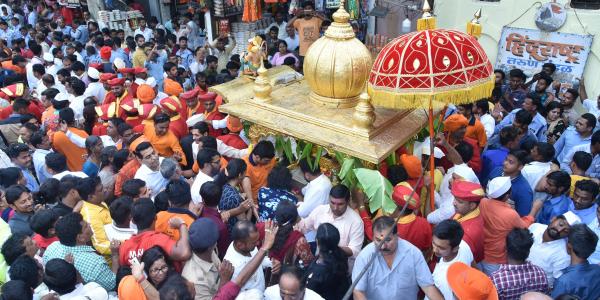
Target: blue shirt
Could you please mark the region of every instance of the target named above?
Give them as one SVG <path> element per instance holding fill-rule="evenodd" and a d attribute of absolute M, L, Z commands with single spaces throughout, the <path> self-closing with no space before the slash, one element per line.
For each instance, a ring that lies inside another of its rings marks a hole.
<path fill-rule="evenodd" d="M 32 192 L 37 192 L 39 189 L 39 184 L 37 180 L 34 176 L 29 169 L 20 167 L 21 166 L 17 166 L 21 171 L 23 173 L 24 177 L 26 180 L 26 187 Z"/>
<path fill-rule="evenodd" d="M 153 60 L 147 60 L 145 66 L 147 68 L 149 77 L 153 77 L 156 81 L 159 88 L 159 91 L 163 91 L 164 74 L 164 69 L 163 65 L 167 62 L 167 55 L 159 55 Z"/>
<path fill-rule="evenodd" d="M 182 58 L 182 62 L 181 63 L 183 67 L 187 70 L 189 70 L 189 67 L 190 65 L 193 61 L 193 55 L 192 51 L 188 49 L 185 49 L 181 50 L 181 49 L 176 52 L 176 55 Z"/>
<path fill-rule="evenodd" d="M 529 131 L 536 137 L 538 141 L 545 142 L 547 141 L 546 130 L 547 132 L 547 123 L 544 117 L 537 113 L 533 118 L 531 123 L 528 127 Z M 500 130 L 505 127 L 510 126 L 514 122 L 517 112 L 521 110 L 520 107 L 519 109 L 515 109 L 508 114 L 495 128 L 495 134 L 499 134 Z"/>
<path fill-rule="evenodd" d="M 569 205 L 573 201 L 565 194 L 564 194 L 557 197 L 551 198 L 545 201 L 536 219 L 536 222 L 539 223 L 548 225 L 554 217 L 561 215 L 569 211 Z"/>
<path fill-rule="evenodd" d="M 99 169 L 98 165 L 89 160 L 86 160 L 82 167 L 82 172 L 83 172 L 90 177 L 94 177 L 98 175 Z"/>
<path fill-rule="evenodd" d="M 551 295 L 554 299 L 555 298 L 563 294 L 569 294 L 578 296 L 581 299 L 596 299 L 600 298 L 600 265 L 594 265 L 587 263 L 572 265 L 563 270 L 563 275 L 556 280 L 554 284 L 554 289 Z"/>
<path fill-rule="evenodd" d="M 511 180 L 511 195 L 510 199 L 514 200 L 515 205 L 515 209 L 521 217 L 529 214 L 531 210 L 533 201 L 533 192 L 528 182 L 522 174 L 520 174 Z M 504 175 L 502 167 L 498 167 L 490 173 L 489 180 Z"/>
<path fill-rule="evenodd" d="M 580 134 L 576 130 L 574 126 L 569 126 L 562 135 L 554 145 L 556 153 L 556 159 L 560 162 L 562 161 L 564 156 L 570 151 L 572 147 L 588 142 L 591 142 L 591 135 L 586 138 L 582 138 Z"/>
<path fill-rule="evenodd" d="M 594 204 L 590 207 L 585 209 L 577 210 L 576 210 L 574 206 L 573 201 L 570 201 L 569 206 L 569 211 L 571 211 L 579 217 L 584 224 L 589 224 L 593 222 L 593 221 L 597 219 L 597 210 L 598 204 Z"/>
<path fill-rule="evenodd" d="M 589 264 L 600 264 L 600 243 L 597 243 L 595 251 L 588 259 Z M 595 218 L 588 226 L 596 235 L 600 237 L 600 226 L 598 218 Z"/>
<path fill-rule="evenodd" d="M 125 53 L 124 49 L 120 48 L 119 48 L 111 52 L 110 62 L 113 63 L 116 58 L 118 58 L 122 59 L 126 66 L 126 67 L 130 67 L 133 65 L 132 64 L 129 59 L 129 55 Z"/>
<path fill-rule="evenodd" d="M 483 186 L 487 186 L 487 183 L 490 178 L 490 173 L 497 168 L 503 166 L 503 163 L 509 152 L 509 149 L 503 146 L 499 147 L 501 148 L 495 149 L 491 149 L 485 150 L 482 154 L 482 165 L 483 163 L 482 171 L 480 177 L 480 181 Z"/>
<path fill-rule="evenodd" d="M 73 39 L 83 44 L 84 45 L 86 44 L 89 38 L 89 33 L 88 29 L 86 25 L 81 25 L 77 27 L 73 34 Z"/>

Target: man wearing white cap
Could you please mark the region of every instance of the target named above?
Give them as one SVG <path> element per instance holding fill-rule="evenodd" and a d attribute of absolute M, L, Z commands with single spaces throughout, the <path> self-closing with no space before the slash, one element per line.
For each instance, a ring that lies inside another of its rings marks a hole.
<path fill-rule="evenodd" d="M 155 89 L 156 95 L 155 99 L 153 100 L 153 104 L 156 105 L 160 106 L 160 101 L 165 98 L 170 97 L 165 93 L 163 92 L 158 90 L 158 83 L 155 78 L 151 77 L 146 80 L 146 84 Z"/>
<path fill-rule="evenodd" d="M 443 177 L 440 187 L 440 193 L 439 197 L 435 197 L 438 208 L 427 216 L 428 223 L 437 224 L 452 217 L 455 213 L 453 203 L 454 197 L 451 192 L 450 185 L 454 180 L 463 180 L 474 183 L 480 183 L 475 173 L 465 162 L 470 161 L 473 154 L 473 148 L 467 143 L 460 143 L 454 147 L 450 146 L 443 134 L 439 134 L 436 138 L 438 146 L 444 147 L 447 151 L 447 158 L 454 164 Z"/>
<path fill-rule="evenodd" d="M 55 65 L 54 60 L 54 56 L 50 53 L 44 53 L 43 58 L 46 68 L 46 72 L 47 74 L 51 74 L 52 76 L 56 77 L 59 68 Z"/>
<path fill-rule="evenodd" d="M 87 75 L 90 81 L 84 93 L 84 97 L 95 97 L 99 104 L 101 104 L 106 94 L 106 90 L 104 88 L 103 84 L 99 81 L 100 75 L 99 71 L 95 68 L 89 67 L 87 73 Z"/>
<path fill-rule="evenodd" d="M 506 247 L 506 238 L 509 232 L 515 228 L 527 228 L 534 220 L 533 216 L 529 215 L 522 218 L 519 215 L 507 202 L 509 200 L 511 192 L 511 182 L 510 177 L 504 176 L 497 177 L 489 181 L 487 189 L 487 194 L 490 199 L 482 199 L 480 203 L 479 207 L 484 223 L 484 259 L 480 264 L 480 269 L 489 276 L 499 268 L 500 264 L 507 264 Z"/>
<path fill-rule="evenodd" d="M 582 222 L 576 215 L 570 212 L 564 214 L 554 217 L 549 225 L 534 223 L 528 228 L 533 236 L 534 242 L 530 250 L 528 261 L 540 267 L 545 271 L 549 287 L 552 288 L 555 279 L 562 275 L 562 270 L 570 265 L 570 257 L 566 249 L 566 240 L 571 226 Z"/>

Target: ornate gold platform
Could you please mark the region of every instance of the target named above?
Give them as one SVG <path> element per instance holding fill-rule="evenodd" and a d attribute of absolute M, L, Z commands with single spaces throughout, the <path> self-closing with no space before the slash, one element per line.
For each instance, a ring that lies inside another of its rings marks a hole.
<path fill-rule="evenodd" d="M 322 146 L 327 149 L 341 152 L 372 163 L 379 163 L 411 138 L 427 124 L 427 112 L 423 110 L 394 110 L 376 107 L 374 111 L 376 118 L 372 129 L 359 128 L 353 125 L 353 116 L 356 108 L 329 108 L 317 104 L 310 100 L 311 89 L 304 79 L 287 84 L 274 85 L 271 94 L 272 100 L 268 102 L 255 100 L 253 92 L 254 81 L 247 78 L 239 78 L 226 84 L 210 88 L 221 95 L 227 103 L 220 106 L 220 111 L 236 116 L 259 126 L 258 129 L 267 133 L 278 133 L 307 141 Z M 271 82 L 276 82 L 278 75 L 293 72 L 289 67 L 281 66 L 269 70 Z"/>

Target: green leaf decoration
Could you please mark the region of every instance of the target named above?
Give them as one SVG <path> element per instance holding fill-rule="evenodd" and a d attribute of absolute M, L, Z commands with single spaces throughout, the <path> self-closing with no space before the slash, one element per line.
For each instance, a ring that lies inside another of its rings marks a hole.
<path fill-rule="evenodd" d="M 345 157 L 347 158 L 343 158 L 338 176 L 341 180 L 341 183 L 347 187 L 351 189 L 352 188 L 356 185 L 357 179 L 356 181 L 356 176 L 354 172 L 355 164 L 356 160 L 354 158 L 350 157 Z"/>
<path fill-rule="evenodd" d="M 323 148 L 320 146 L 319 145 L 316 152 L 315 161 L 313 165 L 312 171 L 314 172 L 318 167 L 319 169 L 319 163 L 323 153 Z"/>
<path fill-rule="evenodd" d="M 295 161 L 295 158 L 292 149 L 292 144 L 291 140 L 288 139 L 283 141 L 283 151 L 289 163 L 291 163 Z"/>
<path fill-rule="evenodd" d="M 308 164 L 310 169 L 313 170 L 314 170 L 312 160 L 310 156 L 312 149 L 312 143 L 306 143 L 302 151 L 302 153 L 300 159 L 306 158 Z"/>
<path fill-rule="evenodd" d="M 374 170 L 363 168 L 358 168 L 353 170 L 359 183 L 369 200 L 369 207 L 372 213 L 381 208 L 387 213 L 393 213 L 397 206 L 392 199 L 393 188 L 391 184 L 378 170 Z"/>

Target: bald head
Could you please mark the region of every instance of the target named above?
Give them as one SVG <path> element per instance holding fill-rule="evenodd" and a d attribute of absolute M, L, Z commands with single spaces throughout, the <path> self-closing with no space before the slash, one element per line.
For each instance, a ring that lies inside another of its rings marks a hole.
<path fill-rule="evenodd" d="M 520 299 L 523 300 L 552 300 L 552 298 L 542 293 L 536 292 L 530 292 L 523 294 Z"/>

